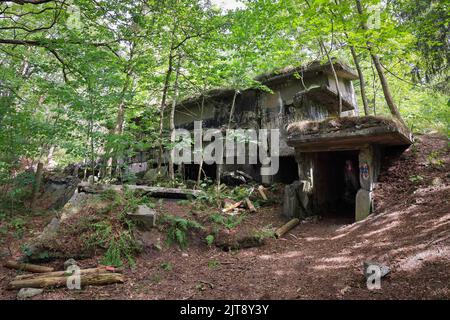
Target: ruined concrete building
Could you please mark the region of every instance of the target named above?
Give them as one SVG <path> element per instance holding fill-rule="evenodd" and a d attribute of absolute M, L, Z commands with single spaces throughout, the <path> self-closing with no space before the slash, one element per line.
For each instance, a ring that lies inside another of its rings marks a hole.
<path fill-rule="evenodd" d="M 357 74 L 347 66 L 338 62 L 332 62 L 338 79 L 336 83 L 331 64 L 314 62 L 306 66 L 287 69 L 259 76 L 255 79 L 271 90 L 249 89 L 237 92 L 231 89 L 209 91 L 200 96 L 183 101 L 176 106 L 175 128 L 194 129 L 194 121 L 203 120 L 203 128 L 227 128 L 231 121 L 231 128 L 280 129 L 279 172 L 272 176 L 260 176 L 260 164 L 223 164 L 220 172 L 240 170 L 252 176 L 255 180 L 265 184 L 280 182 L 286 183 L 283 215 L 290 216 L 324 215 L 331 212 L 346 213 L 359 220 L 367 216 L 372 210 L 372 190 L 378 174 L 381 154 L 389 147 L 410 145 L 411 141 L 410 133 L 392 120 L 375 117 L 359 117 L 359 113 L 352 81 L 358 79 Z M 197 179 L 198 164 L 186 164 L 182 169 L 186 179 Z M 203 165 L 204 173 L 211 178 L 217 178 L 217 164 Z M 340 110 L 337 87 L 341 93 L 342 105 Z M 235 97 L 234 111 L 230 119 L 231 106 Z"/>
<path fill-rule="evenodd" d="M 278 173 L 273 176 L 260 176 L 260 164 L 254 165 L 249 164 L 241 165 L 224 165 L 223 172 L 239 169 L 251 175 L 258 181 L 268 184 L 275 182 L 291 183 L 298 179 L 294 148 L 287 145 L 287 126 L 291 123 L 304 120 L 319 120 L 338 116 L 339 110 L 336 85 L 330 64 L 321 64 L 317 62 L 303 67 L 285 69 L 274 73 L 259 76 L 255 78 L 273 92 L 257 89 L 248 89 L 237 93 L 235 100 L 234 111 L 231 118 L 231 128 L 280 129 L 280 165 Z M 234 89 L 223 90 L 211 90 L 203 95 L 183 101 L 176 106 L 175 121 L 175 127 L 179 128 L 194 129 L 194 121 L 203 120 L 203 128 L 223 128 L 228 126 L 230 118 L 230 113 L 235 93 Z M 357 75 L 345 65 L 335 62 L 334 67 L 338 75 L 340 91 L 342 95 L 342 110 L 344 115 L 357 115 L 358 111 L 353 86 L 351 81 L 357 79 Z M 185 165 L 185 176 L 195 180 L 198 169 L 198 165 Z M 216 165 L 205 165 L 203 168 L 208 176 L 216 178 Z"/>

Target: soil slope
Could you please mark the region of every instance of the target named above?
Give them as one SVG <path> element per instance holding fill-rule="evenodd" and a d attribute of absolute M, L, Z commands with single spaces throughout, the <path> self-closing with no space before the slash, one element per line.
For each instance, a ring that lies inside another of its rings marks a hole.
<path fill-rule="evenodd" d="M 49 299 L 272 299 L 450 299 L 450 216 L 449 159 L 448 140 L 438 136 L 418 136 L 415 144 L 400 156 L 387 158 L 375 192 L 375 213 L 362 222 L 350 224 L 338 219 L 326 219 L 302 223 L 281 239 L 270 239 L 264 246 L 230 252 L 208 247 L 196 240 L 184 251 L 171 247 L 162 251 L 148 250 L 138 258 L 136 267 L 125 271 L 126 283 L 101 287 L 88 287 L 80 291 L 72 291 L 64 289 L 47 290 L 36 298 Z M 362 263 L 369 260 L 387 264 L 392 272 L 382 280 L 382 290 L 368 291 L 362 272 Z M 17 292 L 4 289 L 17 272 L 0 267 L 0 297 L 4 299 L 15 299 Z M 1 248 L 4 252 L 8 246 L 13 256 L 19 256 L 19 245 L 27 239 L 19 241 L 8 235 Z M 261 215 L 277 215 L 280 210 L 279 205 L 261 210 Z M 41 227 L 46 217 L 30 220 L 28 228 Z M 80 262 L 85 267 L 96 265 L 96 258 Z M 63 261 L 57 261 L 50 264 L 60 268 Z"/>

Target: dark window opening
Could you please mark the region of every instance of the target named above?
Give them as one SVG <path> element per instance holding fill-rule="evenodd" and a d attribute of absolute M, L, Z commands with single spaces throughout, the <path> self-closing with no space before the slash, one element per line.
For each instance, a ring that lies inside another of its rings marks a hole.
<path fill-rule="evenodd" d="M 197 181 L 198 176 L 199 166 L 198 164 L 185 164 L 184 167 L 184 178 L 187 180 L 192 180 Z M 217 170 L 216 164 L 213 164 L 209 165 L 203 162 L 201 174 L 201 179 L 209 178 L 213 180 L 217 179 L 216 178 L 216 174 Z"/>

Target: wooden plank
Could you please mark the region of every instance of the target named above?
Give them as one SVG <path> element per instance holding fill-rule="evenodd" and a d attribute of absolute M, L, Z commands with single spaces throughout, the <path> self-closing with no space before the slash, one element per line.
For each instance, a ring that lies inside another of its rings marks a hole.
<path fill-rule="evenodd" d="M 267 196 L 266 195 L 264 190 L 266 189 L 261 185 L 260 185 L 257 190 L 258 190 L 259 193 L 263 199 L 264 200 L 268 200 Z"/>
<path fill-rule="evenodd" d="M 244 199 L 248 208 L 251 212 L 256 212 L 256 209 L 253 204 L 249 198 L 246 198 Z"/>

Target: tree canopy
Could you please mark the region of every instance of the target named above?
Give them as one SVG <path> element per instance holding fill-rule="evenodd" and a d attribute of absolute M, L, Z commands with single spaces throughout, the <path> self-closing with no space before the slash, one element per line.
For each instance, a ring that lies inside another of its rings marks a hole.
<path fill-rule="evenodd" d="M 0 178 L 7 179 L 24 161 L 48 162 L 57 157 L 59 165 L 80 161 L 93 164 L 99 158 L 110 159 L 111 167 L 117 158 L 131 156 L 133 151 L 150 147 L 165 148 L 169 142 L 162 118 L 174 99 L 182 99 L 218 87 L 243 88 L 259 85 L 253 78 L 257 74 L 288 66 L 297 66 L 313 60 L 340 59 L 360 68 L 360 80 L 365 86 L 357 86 L 359 105 L 365 107 L 368 114 L 390 114 L 393 110 L 380 77 L 381 71 L 390 87 L 389 94 L 407 125 L 415 131 L 437 130 L 448 134 L 449 124 L 449 7 L 445 0 L 360 1 L 348 0 L 246 0 L 234 10 L 224 10 L 208 0 L 123 0 L 17 0 L 0 2 Z"/>

